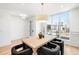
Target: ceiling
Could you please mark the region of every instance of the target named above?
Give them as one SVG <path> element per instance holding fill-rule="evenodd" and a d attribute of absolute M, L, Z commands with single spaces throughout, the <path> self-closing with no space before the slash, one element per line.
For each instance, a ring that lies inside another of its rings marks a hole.
<path fill-rule="evenodd" d="M 44 3 L 44 5 L 41 5 L 41 3 L 0 3 L 0 9 L 4 9 L 7 10 L 18 13 L 22 13 L 28 15 L 34 15 L 45 14 L 50 15 L 48 14 L 53 14 L 65 11 L 78 7 L 79 7 L 79 4 L 77 3 Z"/>

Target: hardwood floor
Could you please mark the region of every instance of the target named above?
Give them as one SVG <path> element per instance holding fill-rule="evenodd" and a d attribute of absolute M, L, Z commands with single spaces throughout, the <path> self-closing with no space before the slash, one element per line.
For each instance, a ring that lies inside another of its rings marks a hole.
<path fill-rule="evenodd" d="M 69 45 L 65 45 L 64 48 L 65 55 L 79 55 L 79 48 L 74 46 Z"/>
<path fill-rule="evenodd" d="M 11 47 L 13 47 L 15 45 L 22 43 L 20 40 L 15 40 L 17 41 L 12 41 L 12 44 L 8 46 L 2 47 L 0 47 L 0 55 L 11 55 Z M 79 55 L 79 48 L 77 47 L 72 46 L 68 45 L 65 45 L 64 47 L 64 51 L 65 55 Z"/>
<path fill-rule="evenodd" d="M 11 49 L 12 47 L 21 43 L 23 42 L 20 40 L 15 40 L 11 42 L 13 43 L 12 44 L 8 46 L 2 47 L 0 47 L 0 55 L 11 55 Z"/>

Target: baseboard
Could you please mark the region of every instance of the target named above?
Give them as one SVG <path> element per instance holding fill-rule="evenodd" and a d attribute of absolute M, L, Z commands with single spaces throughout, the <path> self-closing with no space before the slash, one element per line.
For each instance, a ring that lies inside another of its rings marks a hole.
<path fill-rule="evenodd" d="M 65 42 L 64 40 L 65 44 L 77 47 L 79 48 L 79 44 L 72 42 L 69 40 L 65 40 Z"/>
<path fill-rule="evenodd" d="M 10 43 L 12 42 L 6 42 L 1 44 L 0 42 L 0 47 L 4 47 L 12 44 Z"/>

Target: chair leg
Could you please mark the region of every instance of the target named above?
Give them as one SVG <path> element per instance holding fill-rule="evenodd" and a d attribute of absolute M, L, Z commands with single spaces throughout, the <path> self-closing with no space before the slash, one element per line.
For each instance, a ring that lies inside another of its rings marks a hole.
<path fill-rule="evenodd" d="M 61 55 L 64 55 L 64 45 L 62 45 L 61 50 Z"/>

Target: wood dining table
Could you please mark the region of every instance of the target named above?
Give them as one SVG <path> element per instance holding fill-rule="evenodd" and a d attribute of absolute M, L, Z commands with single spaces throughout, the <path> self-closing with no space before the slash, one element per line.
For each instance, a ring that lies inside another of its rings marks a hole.
<path fill-rule="evenodd" d="M 57 37 L 55 36 L 45 36 L 45 37 L 41 39 L 40 40 L 38 36 L 34 36 L 36 37 L 25 38 L 21 40 L 27 45 L 32 48 L 33 52 L 33 55 L 37 55 L 36 51 L 37 51 L 38 48 L 45 44 L 49 42 L 55 38 Z"/>

